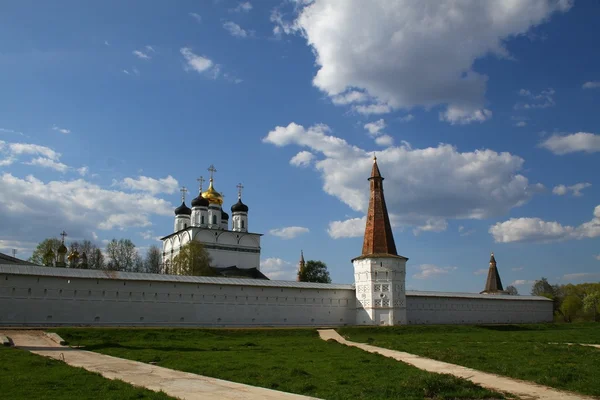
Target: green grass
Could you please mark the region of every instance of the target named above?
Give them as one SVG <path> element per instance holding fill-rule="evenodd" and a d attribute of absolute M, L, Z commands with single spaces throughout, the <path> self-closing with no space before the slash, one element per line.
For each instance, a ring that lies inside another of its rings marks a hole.
<path fill-rule="evenodd" d="M 339 328 L 338 332 L 349 340 L 368 343 L 376 346 L 408 352 L 443 361 L 497 374 L 530 381 L 560 389 L 596 396 L 600 396 L 600 349 L 590 347 L 549 344 L 550 343 L 581 343 L 596 344 L 600 343 L 600 323 L 581 323 L 577 324 L 504 325 L 490 326 L 416 326 L 367 328 L 363 327 Z"/>
<path fill-rule="evenodd" d="M 0 398 L 13 400 L 48 399 L 56 400 L 113 399 L 117 400 L 126 399 L 147 399 L 166 400 L 172 398 L 164 394 L 135 387 L 120 381 L 106 379 L 99 375 L 80 368 L 71 367 L 63 362 L 33 354 L 28 351 L 0 346 Z"/>
<path fill-rule="evenodd" d="M 466 381 L 447 375 L 431 374 L 388 358 L 331 342 L 322 341 L 315 330 L 307 329 L 222 330 L 194 329 L 102 329 L 72 328 L 55 330 L 71 345 L 82 345 L 88 350 L 119 357 L 145 362 L 155 362 L 160 366 L 257 386 L 328 399 L 475 399 L 502 398 L 501 394 L 492 392 Z"/>

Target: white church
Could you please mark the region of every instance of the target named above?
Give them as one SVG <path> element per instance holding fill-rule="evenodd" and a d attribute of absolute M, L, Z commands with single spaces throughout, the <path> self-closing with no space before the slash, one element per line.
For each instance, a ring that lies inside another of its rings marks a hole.
<path fill-rule="evenodd" d="M 370 196 L 362 252 L 352 260 L 354 275 L 354 284 L 333 284 L 270 280 L 260 273 L 260 234 L 248 232 L 248 208 L 241 200 L 241 184 L 238 188 L 238 202 L 231 207 L 232 223 L 230 228 L 228 214 L 222 209 L 223 197 L 214 187 L 214 166 L 209 169 L 211 173 L 208 189 L 192 200 L 191 209 L 186 206 L 185 197 L 175 212 L 174 232 L 163 238 L 164 274 L 152 274 L 35 266 L 0 258 L 0 326 L 84 325 L 89 326 L 200 326 L 223 327 L 386 325 L 421 324 L 492 324 L 553 322 L 553 302 L 545 297 L 508 295 L 503 290 L 495 259 L 492 253 L 485 290 L 479 293 L 407 291 L 405 282 L 407 258 L 397 252 L 384 197 L 383 178 L 375 158 L 369 182 Z M 201 242 L 207 249 L 220 276 L 214 277 L 177 275 L 168 268 L 183 245 L 193 240 Z"/>

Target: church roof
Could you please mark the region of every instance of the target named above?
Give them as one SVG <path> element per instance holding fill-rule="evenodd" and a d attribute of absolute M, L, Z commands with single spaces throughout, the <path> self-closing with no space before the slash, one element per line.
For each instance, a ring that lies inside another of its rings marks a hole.
<path fill-rule="evenodd" d="M 201 193 L 197 196 L 197 197 L 193 199 L 191 203 L 192 207 L 208 207 L 209 205 L 209 201 L 203 197 Z"/>
<path fill-rule="evenodd" d="M 238 202 L 234 204 L 231 208 L 232 213 L 239 212 L 248 212 L 248 206 L 244 204 L 241 200 L 241 197 L 239 197 L 238 200 Z"/>
<path fill-rule="evenodd" d="M 28 261 L 22 260 L 15 257 L 13 257 L 3 253 L 0 253 L 0 264 L 9 264 L 26 265 L 37 266 L 37 264 L 32 263 Z"/>
<path fill-rule="evenodd" d="M 491 253 L 490 262 L 486 284 L 484 291 L 481 293 L 496 293 L 504 291 L 499 273 L 497 267 L 496 261 L 493 253 Z"/>
<path fill-rule="evenodd" d="M 370 182 L 370 197 L 363 243 L 362 255 L 356 258 L 360 258 L 379 257 L 406 257 L 398 256 L 392 231 L 383 191 L 383 182 L 384 178 L 381 175 L 376 158 L 374 158 L 371 175 L 368 179 Z"/>
<path fill-rule="evenodd" d="M 177 215 L 191 215 L 192 210 L 184 203 L 186 202 L 182 202 L 182 204 L 174 210 L 176 216 Z"/>

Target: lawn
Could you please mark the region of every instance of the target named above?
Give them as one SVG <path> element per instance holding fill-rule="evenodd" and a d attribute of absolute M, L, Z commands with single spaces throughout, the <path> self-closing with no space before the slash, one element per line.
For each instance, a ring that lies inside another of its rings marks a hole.
<path fill-rule="evenodd" d="M 590 347 L 549 344 L 550 343 L 600 343 L 600 323 L 580 323 L 574 324 L 505 325 L 491 326 L 414 326 L 369 328 L 365 327 L 351 327 L 337 329 L 340 334 L 352 341 L 369 343 L 373 345 L 407 352 L 472 368 L 530 381 L 560 389 L 596 396 L 600 396 L 600 349 Z"/>
<path fill-rule="evenodd" d="M 134 387 L 124 382 L 106 379 L 99 375 L 80 368 L 71 367 L 63 362 L 33 354 L 28 351 L 0 346 L 0 398 L 13 400 L 48 399 L 56 400 L 111 399 L 119 400 L 124 399 L 143 399 L 164 400 L 173 399 L 165 394 Z"/>
<path fill-rule="evenodd" d="M 155 362 L 160 366 L 227 380 L 327 399 L 457 399 L 462 398 L 477 399 L 503 398 L 501 394 L 495 393 L 463 380 L 447 375 L 432 374 L 385 357 L 335 343 L 322 341 L 314 329 L 257 329 L 251 330 L 197 329 L 114 329 L 65 328 L 55 330 L 71 345 L 85 346 L 87 350 L 143 362 Z"/>

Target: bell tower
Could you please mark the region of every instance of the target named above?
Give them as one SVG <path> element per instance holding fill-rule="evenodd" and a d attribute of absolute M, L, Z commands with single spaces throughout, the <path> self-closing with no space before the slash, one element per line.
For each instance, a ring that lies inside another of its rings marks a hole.
<path fill-rule="evenodd" d="M 407 258 L 399 255 L 397 253 L 383 191 L 383 180 L 377 162 L 378 158 L 374 157 L 371 175 L 368 179 L 370 183 L 370 197 L 363 244 L 362 254 L 352 260 L 355 276 L 356 297 L 357 301 L 356 321 L 357 325 L 398 325 L 407 323 L 405 282 Z"/>

